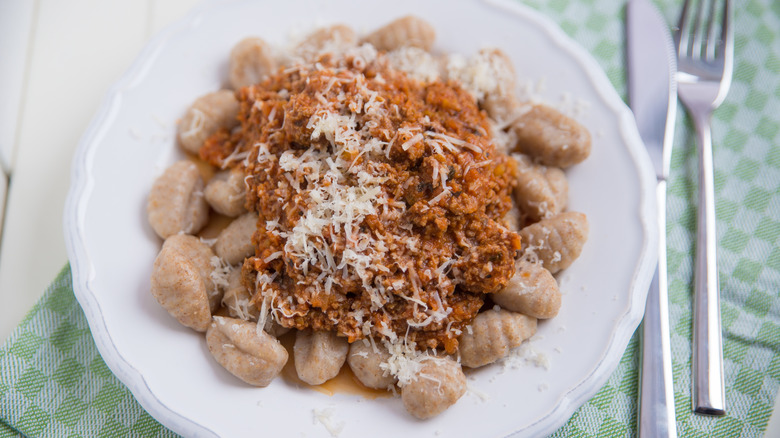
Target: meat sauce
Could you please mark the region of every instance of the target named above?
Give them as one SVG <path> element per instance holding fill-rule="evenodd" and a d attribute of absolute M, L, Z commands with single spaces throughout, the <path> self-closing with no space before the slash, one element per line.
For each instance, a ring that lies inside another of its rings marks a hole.
<path fill-rule="evenodd" d="M 223 130 L 209 138 L 200 151 L 201 158 L 219 167 L 241 167 L 247 175 L 247 208 L 259 213 L 258 227 L 254 237 L 255 255 L 244 260 L 243 281 L 252 293 L 255 306 L 270 313 L 281 325 L 298 329 L 333 330 L 351 342 L 367 337 L 402 338 L 415 343 L 418 349 L 437 348 L 455 352 L 458 337 L 484 304 L 486 295 L 500 290 L 514 274 L 516 253 L 520 248 L 520 237 L 506 227 L 502 219 L 511 207 L 511 194 L 516 176 L 509 157 L 495 149 L 486 115 L 479 109 L 473 97 L 453 82 L 422 83 L 390 68 L 381 58 L 367 60 L 356 56 L 335 62 L 326 56 L 313 66 L 284 69 L 258 84 L 238 90 L 240 126 L 231 131 Z"/>

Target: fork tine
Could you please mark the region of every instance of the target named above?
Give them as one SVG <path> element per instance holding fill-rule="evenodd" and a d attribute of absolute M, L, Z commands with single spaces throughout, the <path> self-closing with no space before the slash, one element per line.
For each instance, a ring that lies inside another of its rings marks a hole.
<path fill-rule="evenodd" d="M 690 0 L 685 0 L 680 15 L 678 22 L 677 29 L 675 33 L 675 44 L 676 42 L 678 57 L 688 52 L 689 38 L 690 27 L 688 17 L 689 12 Z"/>
<path fill-rule="evenodd" d="M 717 55 L 723 60 L 723 70 L 721 78 L 721 90 L 722 98 L 724 98 L 730 87 L 733 71 L 734 40 L 734 36 L 732 24 L 733 17 L 732 0 L 725 0 L 724 12 L 722 20 L 721 41 Z"/>
<path fill-rule="evenodd" d="M 707 60 L 713 60 L 716 53 L 716 48 L 720 48 L 720 42 L 716 34 L 715 22 L 716 20 L 716 0 L 710 0 L 709 9 L 709 19 L 707 20 L 706 31 L 706 40 L 703 49 L 703 57 Z"/>
<path fill-rule="evenodd" d="M 705 0 L 700 0 L 697 5 L 696 14 L 694 17 L 693 27 L 691 31 L 693 35 L 693 41 L 688 52 L 692 59 L 697 59 L 701 57 L 703 41 L 702 19 Z"/>
<path fill-rule="evenodd" d="M 731 0 L 725 0 L 725 2 L 722 20 L 720 43 L 717 55 L 726 58 L 730 58 L 726 61 L 730 61 L 733 55 L 733 30 L 731 26 L 732 14 L 732 4 Z"/>

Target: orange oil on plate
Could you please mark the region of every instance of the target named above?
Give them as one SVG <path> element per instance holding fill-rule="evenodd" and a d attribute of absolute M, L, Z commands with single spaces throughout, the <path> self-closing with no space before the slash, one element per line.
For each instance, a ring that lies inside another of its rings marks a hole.
<path fill-rule="evenodd" d="M 306 388 L 331 396 L 337 393 L 354 395 L 358 395 L 368 399 L 375 399 L 381 397 L 393 397 L 392 393 L 386 390 L 368 388 L 361 384 L 354 375 L 349 366 L 345 364 L 341 369 L 338 375 L 332 379 L 320 385 L 309 385 L 298 378 L 294 362 L 293 346 L 295 339 L 295 332 L 292 330 L 279 338 L 280 342 L 284 345 L 289 354 L 289 359 L 281 374 L 282 378 L 289 383 L 301 388 Z"/>
<path fill-rule="evenodd" d="M 201 159 L 195 154 L 187 153 L 187 159 L 195 163 L 205 183 L 207 183 L 214 175 L 218 171 L 211 164 Z"/>

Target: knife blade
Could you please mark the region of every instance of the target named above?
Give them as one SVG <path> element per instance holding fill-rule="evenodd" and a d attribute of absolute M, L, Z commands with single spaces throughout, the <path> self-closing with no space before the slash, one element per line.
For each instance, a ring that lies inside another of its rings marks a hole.
<path fill-rule="evenodd" d="M 4 173 L 0 169 L 0 241 L 2 241 L 4 224 L 4 216 L 7 198 L 8 186 L 9 180 Z"/>
<path fill-rule="evenodd" d="M 676 59 L 670 31 L 661 15 L 649 0 L 629 0 L 626 19 L 629 90 L 630 106 L 634 113 L 638 129 L 655 169 L 658 183 L 656 189 L 659 235 L 659 260 L 648 295 L 642 329 L 642 352 L 641 356 L 639 410 L 637 428 L 639 437 L 677 437 L 676 419 L 674 402 L 668 304 L 666 253 L 666 180 L 669 170 L 677 102 L 676 95 Z"/>

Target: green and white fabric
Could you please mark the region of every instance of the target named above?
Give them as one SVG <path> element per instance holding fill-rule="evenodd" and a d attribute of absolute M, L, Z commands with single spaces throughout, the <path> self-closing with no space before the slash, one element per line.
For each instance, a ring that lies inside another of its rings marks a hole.
<path fill-rule="evenodd" d="M 771 0 L 735 0 L 735 79 L 725 103 L 715 112 L 713 128 L 718 242 L 728 416 L 717 418 L 691 415 L 691 351 L 693 256 L 696 223 L 697 163 L 694 130 L 680 107 L 668 194 L 668 223 L 670 304 L 675 397 L 679 434 L 685 437 L 728 436 L 763 436 L 780 384 L 780 146 L 780 10 L 780 2 Z M 84 315 L 73 295 L 69 266 L 65 267 L 30 313 L 0 349 L 0 436 L 176 436 L 147 414 L 100 359 Z M 594 55 L 620 94 L 626 96 L 624 45 L 624 0 L 524 0 L 525 4 L 544 12 Z M 638 365 L 638 344 L 636 335 L 608 383 L 552 436 L 559 437 L 619 437 L 635 435 Z M 676 20 L 681 0 L 656 0 L 669 24 Z"/>
<path fill-rule="evenodd" d="M 66 266 L 0 351 L 0 437 L 15 436 L 20 433 L 25 436 L 88 437 L 102 436 L 133 437 L 176 436 L 145 412 L 127 389 L 110 371 L 99 355 L 83 312 L 73 294 L 70 267 Z"/>

